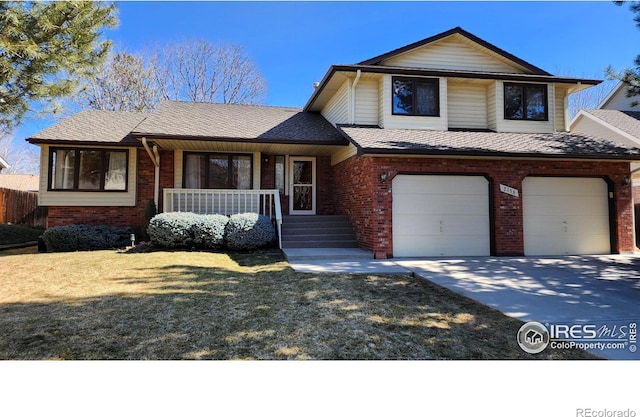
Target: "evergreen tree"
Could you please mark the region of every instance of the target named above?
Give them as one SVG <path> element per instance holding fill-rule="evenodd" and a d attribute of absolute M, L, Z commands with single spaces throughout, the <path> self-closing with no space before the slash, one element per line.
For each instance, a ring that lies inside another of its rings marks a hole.
<path fill-rule="evenodd" d="M 19 124 L 25 114 L 32 109 L 33 103 L 38 103 L 46 109 L 50 108 L 53 100 L 71 95 L 84 77 L 90 75 L 104 60 L 111 46 L 110 42 L 102 37 L 104 28 L 114 27 L 117 23 L 115 4 L 87 1 L 34 2 L 0 2 L 0 127 L 7 131 Z"/>

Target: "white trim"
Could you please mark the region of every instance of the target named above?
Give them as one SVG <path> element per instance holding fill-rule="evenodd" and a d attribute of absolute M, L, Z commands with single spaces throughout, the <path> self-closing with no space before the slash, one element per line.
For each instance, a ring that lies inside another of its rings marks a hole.
<path fill-rule="evenodd" d="M 11 166 L 1 155 L 0 158 L 0 171 L 3 169 L 7 169 L 11 167 Z"/>
<path fill-rule="evenodd" d="M 581 109 L 578 114 L 575 116 L 570 125 L 571 131 L 573 131 L 574 124 L 576 124 L 580 116 L 583 116 L 618 134 L 636 143 L 640 143 L 640 138 L 632 135 L 618 128 L 587 112 Z M 610 111 L 616 111 L 615 109 Z"/>
<path fill-rule="evenodd" d="M 289 183 L 290 187 L 289 210 L 289 215 L 315 215 L 316 213 L 317 188 L 316 179 L 316 157 L 291 156 L 289 159 Z M 294 185 L 293 181 L 294 177 L 293 173 L 293 169 L 295 161 L 308 161 L 312 162 L 312 182 L 310 186 L 312 190 L 312 210 L 294 210 L 293 206 L 294 202 Z"/>
<path fill-rule="evenodd" d="M 603 109 L 605 105 L 606 105 L 614 98 L 621 89 L 621 88 L 625 86 L 625 82 L 620 81 L 619 82 L 604 99 L 600 102 L 596 108 L 599 109 Z"/>

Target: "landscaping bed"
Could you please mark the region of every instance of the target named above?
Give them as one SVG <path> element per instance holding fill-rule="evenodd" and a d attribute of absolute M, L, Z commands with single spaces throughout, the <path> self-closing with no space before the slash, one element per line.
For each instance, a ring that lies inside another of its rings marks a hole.
<path fill-rule="evenodd" d="M 582 351 L 555 351 L 532 355 L 523 352 L 516 343 L 516 334 L 522 322 L 450 291 L 413 277 L 402 275 L 297 274 L 280 256 L 268 251 L 248 254 L 170 251 L 143 253 L 123 253 L 116 251 L 35 254 L 24 252 L 2 252 L 0 261 L 4 272 L 0 277 L 0 359 L 453 359 L 534 359 L 538 358 L 585 359 L 595 357 Z"/>
<path fill-rule="evenodd" d="M 30 242 L 37 242 L 39 236 L 43 233 L 44 229 L 31 227 L 22 225 L 6 224 L 0 224 L 0 246 L 19 244 Z"/>

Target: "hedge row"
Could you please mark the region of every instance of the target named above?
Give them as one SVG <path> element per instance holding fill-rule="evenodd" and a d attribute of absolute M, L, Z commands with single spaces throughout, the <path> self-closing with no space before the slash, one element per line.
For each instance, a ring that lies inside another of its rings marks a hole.
<path fill-rule="evenodd" d="M 233 215 L 229 218 L 222 215 L 200 215 L 192 213 L 175 212 L 158 214 L 150 221 L 147 229 L 151 242 L 155 245 L 170 248 L 186 248 L 219 249 L 225 247 L 234 250 L 251 250 L 270 245 L 275 239 L 275 232 L 272 224 L 268 217 L 252 213 L 246 213 Z"/>
<path fill-rule="evenodd" d="M 152 243 L 157 246 L 169 248 L 221 249 L 225 247 L 234 250 L 251 250 L 267 246 L 275 241 L 275 232 L 271 221 L 265 216 L 252 213 L 237 214 L 230 217 L 219 215 L 200 215 L 192 213 L 175 212 L 158 214 L 149 221 L 147 232 Z M 41 235 L 48 252 L 60 252 L 98 250 L 124 247 L 130 244 L 130 236 L 133 231 L 130 227 L 116 227 L 104 225 L 94 226 L 78 224 L 49 228 Z"/>
<path fill-rule="evenodd" d="M 130 243 L 130 236 L 133 230 L 128 227 L 116 227 L 104 225 L 94 226 L 79 224 L 54 227 L 45 230 L 42 237 L 48 252 L 59 252 L 80 251 L 97 250 L 124 247 Z"/>

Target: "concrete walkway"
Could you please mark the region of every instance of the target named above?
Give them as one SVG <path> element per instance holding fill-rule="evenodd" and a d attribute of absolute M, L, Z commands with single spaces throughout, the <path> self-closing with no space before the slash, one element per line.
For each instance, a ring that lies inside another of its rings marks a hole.
<path fill-rule="evenodd" d="M 610 359 L 640 359 L 640 352 L 633 352 L 632 343 L 628 336 L 631 324 L 640 325 L 640 255 L 608 255 L 604 256 L 579 256 L 528 258 L 510 258 L 412 259 L 373 260 L 372 258 L 348 261 L 343 259 L 296 261 L 290 264 L 298 272 L 368 273 L 377 274 L 413 274 L 497 309 L 507 315 L 526 321 L 537 321 L 547 325 L 583 325 L 594 326 L 598 333 L 597 340 L 606 339 L 610 342 L 627 341 L 627 346 L 621 349 L 590 350 L 595 354 Z"/>

